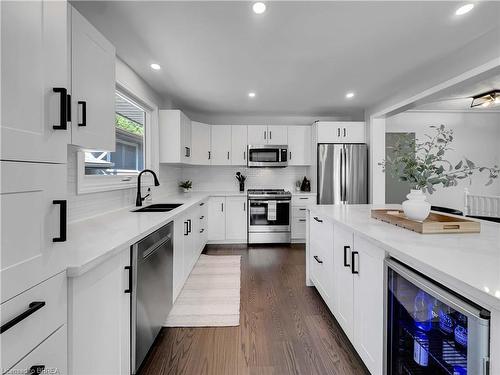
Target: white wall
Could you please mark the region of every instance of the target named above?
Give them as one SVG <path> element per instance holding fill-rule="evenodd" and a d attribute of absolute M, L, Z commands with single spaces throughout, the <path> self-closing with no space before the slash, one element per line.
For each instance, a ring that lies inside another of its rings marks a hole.
<path fill-rule="evenodd" d="M 442 124 L 454 131 L 454 140 L 450 147 L 454 149 L 446 153 L 446 159 L 455 164 L 463 157 L 467 157 L 478 165 L 491 166 L 500 164 L 500 113 L 446 112 L 428 112 L 408 111 L 386 119 L 386 132 L 415 132 L 417 140 L 423 140 L 425 134 L 431 134 L 430 125 L 438 125 Z M 434 205 L 449 207 L 463 210 L 464 188 L 468 188 L 472 194 L 500 195 L 500 181 L 495 181 L 491 186 L 484 186 L 488 179 L 487 173 L 474 175 L 472 185 L 466 180 L 462 180 L 457 187 L 443 188 L 437 186 L 437 191 L 428 197 L 429 202 Z"/>
<path fill-rule="evenodd" d="M 239 188 L 239 184 L 235 177 L 236 172 L 239 171 L 247 177 L 245 184 L 245 189 L 252 188 L 283 188 L 289 190 L 293 190 L 295 186 L 295 181 L 302 180 L 304 176 L 311 178 L 310 173 L 310 167 L 291 166 L 284 168 L 252 168 L 229 166 L 185 166 L 182 170 L 182 180 L 193 180 L 193 191 L 237 191 Z"/>

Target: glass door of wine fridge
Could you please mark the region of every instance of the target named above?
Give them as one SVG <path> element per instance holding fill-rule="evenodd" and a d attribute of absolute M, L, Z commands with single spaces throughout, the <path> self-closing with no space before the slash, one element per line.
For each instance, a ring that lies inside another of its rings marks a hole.
<path fill-rule="evenodd" d="M 489 312 L 459 297 L 450 291 L 392 259 L 386 260 L 387 272 L 386 341 L 387 345 L 386 364 L 386 374 L 391 375 L 407 374 L 440 375 L 485 375 L 489 374 L 489 331 L 490 327 Z"/>

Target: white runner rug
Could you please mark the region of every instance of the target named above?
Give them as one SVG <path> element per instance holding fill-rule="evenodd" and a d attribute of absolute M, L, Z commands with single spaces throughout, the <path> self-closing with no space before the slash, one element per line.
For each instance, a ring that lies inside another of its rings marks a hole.
<path fill-rule="evenodd" d="M 241 273 L 240 268 L 241 256 L 211 256 L 202 254 L 198 260 L 179 295 L 168 317 L 165 326 L 170 327 L 198 327 L 221 326 L 238 326 L 240 313 L 240 279 Z"/>

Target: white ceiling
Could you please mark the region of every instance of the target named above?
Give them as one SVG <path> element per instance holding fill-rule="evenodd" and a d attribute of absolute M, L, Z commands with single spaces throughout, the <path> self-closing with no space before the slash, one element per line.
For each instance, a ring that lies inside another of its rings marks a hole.
<path fill-rule="evenodd" d="M 169 97 L 183 109 L 207 114 L 278 115 L 347 115 L 361 111 L 404 88 L 409 72 L 437 61 L 487 32 L 500 26 L 500 2 L 481 2 L 470 13 L 459 18 L 453 13 L 462 3 L 453 1 L 380 2 L 376 1 L 328 2 L 297 1 L 291 2 L 279 1 L 267 2 L 268 10 L 264 15 L 253 15 L 250 2 L 242 1 L 203 2 L 131 1 L 77 1 L 71 3 L 115 44 L 118 55 L 140 75 L 159 93 Z M 160 63 L 162 70 L 153 72 L 148 65 L 153 62 Z M 356 91 L 356 98 L 345 100 L 346 91 Z M 254 100 L 247 97 L 249 90 L 258 94 Z"/>

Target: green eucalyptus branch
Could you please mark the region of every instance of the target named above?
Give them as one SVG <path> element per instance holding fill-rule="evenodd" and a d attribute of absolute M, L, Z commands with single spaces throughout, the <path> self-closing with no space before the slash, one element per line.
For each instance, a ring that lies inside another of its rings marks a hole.
<path fill-rule="evenodd" d="M 432 194 L 435 190 L 435 186 L 440 184 L 444 187 L 457 186 L 459 180 L 468 179 L 472 183 L 471 176 L 477 172 L 481 173 L 488 172 L 489 176 L 486 186 L 490 185 L 500 176 L 500 169 L 496 164 L 492 167 L 476 166 L 474 162 L 466 158 L 460 161 L 455 165 L 445 159 L 446 152 L 453 149 L 449 146 L 453 141 L 453 130 L 447 130 L 443 124 L 438 127 L 430 126 L 434 131 L 434 135 L 425 134 L 426 140 L 422 142 L 414 139 L 409 135 L 401 135 L 392 148 L 394 154 L 379 163 L 384 171 L 389 173 L 400 181 L 408 183 L 416 189 L 421 189 Z"/>

